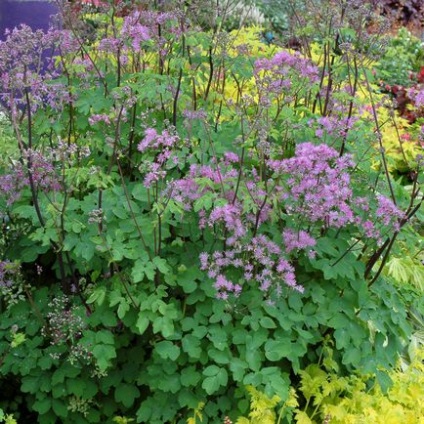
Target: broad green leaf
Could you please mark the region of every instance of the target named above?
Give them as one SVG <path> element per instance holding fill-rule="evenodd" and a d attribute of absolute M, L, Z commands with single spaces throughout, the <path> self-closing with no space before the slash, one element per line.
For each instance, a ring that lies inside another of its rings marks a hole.
<path fill-rule="evenodd" d="M 140 311 L 138 315 L 138 318 L 136 323 L 136 327 L 140 335 L 144 333 L 149 325 L 150 321 L 146 315 L 146 312 L 144 311 Z"/>
<path fill-rule="evenodd" d="M 95 303 L 100 306 L 101 305 L 102 305 L 105 299 L 106 295 L 106 288 L 102 286 L 96 286 L 95 288 L 87 300 L 87 303 L 90 304 Z"/>
<path fill-rule="evenodd" d="M 232 358 L 229 367 L 232 373 L 234 380 L 238 382 L 241 382 L 248 368 L 248 367 L 247 363 L 243 360 L 239 358 Z"/>
<path fill-rule="evenodd" d="M 112 332 L 107 330 L 101 330 L 96 333 L 95 339 L 96 343 L 103 344 L 114 345 L 115 341 L 114 336 Z"/>
<path fill-rule="evenodd" d="M 63 418 L 67 417 L 68 413 L 68 410 L 67 405 L 63 400 L 59 399 L 52 399 L 52 408 L 55 414 L 59 417 L 63 417 Z"/>
<path fill-rule="evenodd" d="M 155 344 L 155 349 L 158 354 L 164 359 L 169 359 L 173 361 L 174 361 L 179 357 L 180 353 L 180 348 L 176 345 L 174 344 L 170 341 L 164 340 L 166 341 L 162 341 Z"/>
<path fill-rule="evenodd" d="M 192 386 L 196 386 L 196 384 L 200 381 L 201 377 L 201 374 L 197 371 L 195 366 L 189 366 L 191 367 L 184 368 L 181 372 L 181 384 L 186 387 Z"/>
<path fill-rule="evenodd" d="M 115 394 L 114 397 L 116 401 L 122 403 L 126 408 L 130 408 L 134 404 L 134 400 L 140 395 L 139 389 L 134 385 L 129 384 L 125 383 L 121 383 L 115 390 Z"/>
<path fill-rule="evenodd" d="M 380 386 L 383 393 L 386 394 L 388 391 L 393 385 L 393 381 L 389 375 L 386 371 L 378 370 L 377 369 L 376 374 L 377 381 Z"/>
<path fill-rule="evenodd" d="M 269 329 L 272 329 L 277 327 L 274 321 L 269 317 L 263 317 L 260 319 L 260 323 L 261 327 Z"/>
<path fill-rule="evenodd" d="M 288 340 L 270 340 L 265 343 L 265 355 L 268 360 L 273 361 L 277 361 L 283 358 L 285 358 L 291 353 L 292 349 L 292 343 Z"/>
<path fill-rule="evenodd" d="M 52 404 L 52 400 L 51 398 L 46 396 L 47 397 L 41 398 L 43 399 L 38 399 L 33 403 L 32 408 L 41 415 L 43 415 L 47 413 L 51 408 Z"/>
<path fill-rule="evenodd" d="M 199 359 L 202 352 L 202 350 L 200 346 L 200 340 L 194 336 L 190 334 L 183 336 L 182 343 L 182 347 L 184 352 L 185 352 L 192 358 Z"/>
<path fill-rule="evenodd" d="M 66 379 L 65 385 L 66 385 L 67 392 L 76 396 L 81 397 L 82 397 L 85 391 L 86 385 L 85 381 L 81 379 Z"/>
<path fill-rule="evenodd" d="M 209 396 L 219 390 L 220 387 L 227 385 L 228 379 L 228 375 L 227 371 L 223 368 L 219 368 L 215 366 L 209 366 L 204 370 L 203 374 L 208 376 L 202 381 L 202 387 Z"/>
<path fill-rule="evenodd" d="M 93 347 L 92 352 L 94 357 L 97 361 L 98 366 L 101 371 L 105 371 L 109 367 L 112 365 L 111 360 L 116 358 L 116 353 L 114 345 L 97 344 Z"/>

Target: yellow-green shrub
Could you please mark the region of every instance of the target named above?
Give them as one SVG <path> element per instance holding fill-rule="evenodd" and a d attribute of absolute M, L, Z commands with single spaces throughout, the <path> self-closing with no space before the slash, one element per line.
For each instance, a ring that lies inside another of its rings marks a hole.
<path fill-rule="evenodd" d="M 289 397 L 279 410 L 274 410 L 280 399 L 276 395 L 271 399 L 264 394 L 248 387 L 251 398 L 251 410 L 248 418 L 242 417 L 237 420 L 236 424 L 281 424 L 285 422 L 301 424 L 320 424 L 324 422 L 331 424 L 424 424 L 424 365 L 424 350 L 422 349 L 416 355 L 413 361 L 405 371 L 400 368 L 389 374 L 393 384 L 385 394 L 375 380 L 375 376 L 361 375 L 340 376 L 337 372 L 331 369 L 332 363 L 331 358 L 324 361 L 325 367 L 315 364 L 310 365 L 304 370 L 300 372 L 300 383 L 296 390 L 292 388 Z"/>

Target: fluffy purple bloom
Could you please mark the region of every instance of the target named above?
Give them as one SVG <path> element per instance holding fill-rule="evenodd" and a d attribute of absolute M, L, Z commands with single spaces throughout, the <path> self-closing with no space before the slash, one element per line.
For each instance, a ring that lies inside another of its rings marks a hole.
<path fill-rule="evenodd" d="M 307 59 L 303 58 L 300 54 L 296 52 L 292 54 L 284 50 L 277 53 L 271 58 L 262 58 L 255 61 L 254 71 L 258 85 L 272 93 L 278 93 L 290 90 L 293 79 L 306 79 L 308 83 L 313 83 L 317 82 L 319 78 L 318 68 Z"/>
<path fill-rule="evenodd" d="M 239 284 L 235 284 L 225 278 L 222 274 L 218 274 L 214 286 L 217 291 L 216 295 L 218 299 L 224 299 L 224 300 L 228 299 L 229 295 L 232 294 L 237 297 L 241 294 L 242 288 Z"/>
<path fill-rule="evenodd" d="M 352 198 L 352 191 L 350 187 L 350 177 L 347 171 L 354 165 L 348 156 L 340 158 L 338 152 L 325 144 L 315 145 L 311 143 L 302 143 L 297 146 L 295 156 L 289 159 L 277 160 L 268 160 L 268 167 L 278 175 L 289 175 L 285 182 L 286 188 L 281 194 L 281 198 L 285 201 L 287 209 L 290 213 L 298 213 L 312 222 L 322 221 L 325 225 L 339 228 L 353 221 L 353 213 L 349 205 Z"/>
<path fill-rule="evenodd" d="M 316 241 L 310 234 L 303 230 L 295 231 L 289 228 L 288 228 L 283 231 L 283 238 L 286 252 L 289 253 L 295 250 L 301 250 L 315 245 Z"/>
<path fill-rule="evenodd" d="M 209 225 L 212 226 L 217 223 L 222 222 L 224 223 L 225 227 L 236 239 L 240 238 L 244 236 L 246 232 L 245 228 L 240 217 L 241 215 L 241 211 L 239 207 L 235 205 L 231 204 L 227 204 L 223 206 L 218 206 L 213 209 L 209 216 Z"/>
<path fill-rule="evenodd" d="M 146 26 L 141 23 L 142 14 L 137 11 L 130 15 L 125 17 L 121 32 L 121 36 L 123 40 L 127 40 L 135 52 L 139 52 L 141 49 L 143 43 L 151 39 L 150 29 Z"/>
<path fill-rule="evenodd" d="M 376 216 L 381 219 L 384 225 L 388 225 L 392 224 L 395 228 L 395 230 L 399 230 L 399 221 L 405 217 L 404 213 L 400 210 L 397 207 L 391 200 L 381 195 L 377 195 L 378 207 L 376 211 Z"/>
<path fill-rule="evenodd" d="M 108 125 L 111 123 L 110 118 L 107 114 L 94 114 L 90 116 L 88 120 L 91 126 L 96 124 L 102 122 Z"/>

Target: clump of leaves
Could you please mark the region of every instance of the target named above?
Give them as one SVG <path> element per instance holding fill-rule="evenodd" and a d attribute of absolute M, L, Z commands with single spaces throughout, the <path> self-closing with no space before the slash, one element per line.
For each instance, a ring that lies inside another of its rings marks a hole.
<path fill-rule="evenodd" d="M 258 27 L 229 33 L 214 24 L 209 31 L 201 31 L 185 13 L 187 5 L 173 1 L 157 9 L 137 8 L 120 17 L 111 1 L 99 8 L 107 13 L 80 19 L 95 19 L 97 28 L 89 39 L 69 22 L 69 29 L 42 34 L 25 27 L 13 30 L 0 46 L 1 86 L 17 145 L 18 159 L 1 169 L 2 216 L 10 217 L 13 236 L 5 237 L 2 261 L 19 270 L 19 280 L 32 285 L 16 303 L 3 296 L 0 325 L 0 374 L 15 387 L 5 407 L 15 414 L 24 403 L 36 416 L 40 424 L 108 422 L 118 417 L 156 424 L 177 420 L 181 424 L 188 417 L 208 423 L 219 417 L 248 414 L 246 385 L 261 406 L 268 403 L 256 393 L 263 392 L 273 401 L 291 399 L 290 386 L 296 385 L 298 372 L 317 362 L 326 337 L 335 343 L 334 361 L 344 375 L 360 369 L 368 373 L 393 367 L 412 332 L 408 310 L 420 301 L 420 293 L 405 285 L 394 286 L 382 271 L 399 238 L 414 240 L 414 234 L 404 231 L 418 214 L 421 204 L 419 171 L 410 192 L 392 179 L 378 131 L 378 116 L 370 122 L 356 116 L 362 107 L 356 95 L 362 89 L 371 96 L 365 68 L 368 48 L 359 49 L 361 20 L 351 32 L 333 25 L 340 18 L 347 27 L 360 12 L 349 4 L 349 19 L 337 8 L 337 19 L 308 14 L 319 27 L 322 59 L 315 65 L 308 56 L 312 31 L 304 36 L 305 55 L 263 42 Z M 40 74 L 46 50 L 55 54 Z M 8 285 L 11 268 L 5 266 L 1 281 Z M 386 373 L 379 372 L 379 382 L 384 386 Z M 326 5 L 329 11 L 341 3 L 335 1 Z M 275 419 L 268 404 L 268 418 Z M 251 419 L 259 419 L 258 407 Z"/>
<path fill-rule="evenodd" d="M 423 352 L 422 348 L 417 353 L 412 362 L 406 369 L 399 368 L 391 373 L 384 391 L 379 384 L 374 384 L 379 375 L 355 375 L 341 376 L 337 371 L 336 363 L 328 355 L 324 360 L 324 365 L 312 364 L 300 372 L 300 383 L 296 390 L 292 388 L 288 400 L 278 407 L 280 399 L 276 396 L 271 399 L 263 393 L 253 392 L 251 399 L 251 405 L 250 420 L 242 417 L 237 420 L 237 424 L 260 423 L 279 424 L 284 421 L 290 423 L 313 424 L 329 423 L 340 424 L 363 422 L 368 423 L 393 423 L 404 422 L 410 424 L 421 423 L 424 411 L 421 400 L 424 395 L 424 379 Z M 331 354 L 331 348 L 325 355 Z"/>
<path fill-rule="evenodd" d="M 382 84 L 391 87 L 398 85 L 405 87 L 413 85 L 417 79 L 416 75 L 420 70 L 424 63 L 424 57 L 423 42 L 412 34 L 405 28 L 400 28 L 395 36 L 389 38 L 387 46 L 375 65 L 376 75 L 382 82 Z"/>

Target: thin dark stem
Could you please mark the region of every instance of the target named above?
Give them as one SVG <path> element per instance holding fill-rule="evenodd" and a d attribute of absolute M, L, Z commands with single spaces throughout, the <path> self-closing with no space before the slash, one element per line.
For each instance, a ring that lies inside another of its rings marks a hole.
<path fill-rule="evenodd" d="M 341 147 L 340 152 L 340 156 L 344 155 L 349 128 L 348 126 L 350 121 L 353 114 L 353 105 L 354 103 L 352 98 L 349 103 L 349 107 L 346 126 L 345 129 Z M 351 96 L 354 97 L 356 93 L 358 80 L 359 79 L 358 72 L 356 57 L 355 56 L 353 60 L 354 66 L 354 82 L 352 90 Z M 349 74 L 350 76 L 350 71 Z"/>
<path fill-rule="evenodd" d="M 209 59 L 209 74 L 208 81 L 205 92 L 204 97 L 205 102 L 207 100 L 212 83 L 214 71 L 214 67 L 212 53 L 212 47 L 210 47 L 209 50 L 208 61 Z"/>
<path fill-rule="evenodd" d="M 396 199 L 392 185 L 391 179 L 384 151 L 384 147 L 382 141 L 382 135 L 380 130 L 380 126 L 378 120 L 376 108 L 372 93 L 372 89 L 366 71 L 364 73 L 365 80 L 370 98 L 371 105 L 373 117 L 376 127 L 376 132 L 384 170 L 386 178 L 390 191 L 391 199 L 395 205 L 397 204 Z"/>
<path fill-rule="evenodd" d="M 177 86 L 176 91 L 173 102 L 173 115 L 172 122 L 174 127 L 176 127 L 177 123 L 177 109 L 178 99 L 180 91 L 183 73 L 182 67 L 181 69 L 180 67 L 179 73 Z"/>
<path fill-rule="evenodd" d="M 376 279 L 377 280 L 381 273 L 385 265 L 390 254 L 392 248 L 397 237 L 399 233 L 400 232 L 395 232 L 391 238 L 388 244 L 380 265 L 376 273 L 373 277 L 368 286 L 370 286 L 375 283 Z"/>

